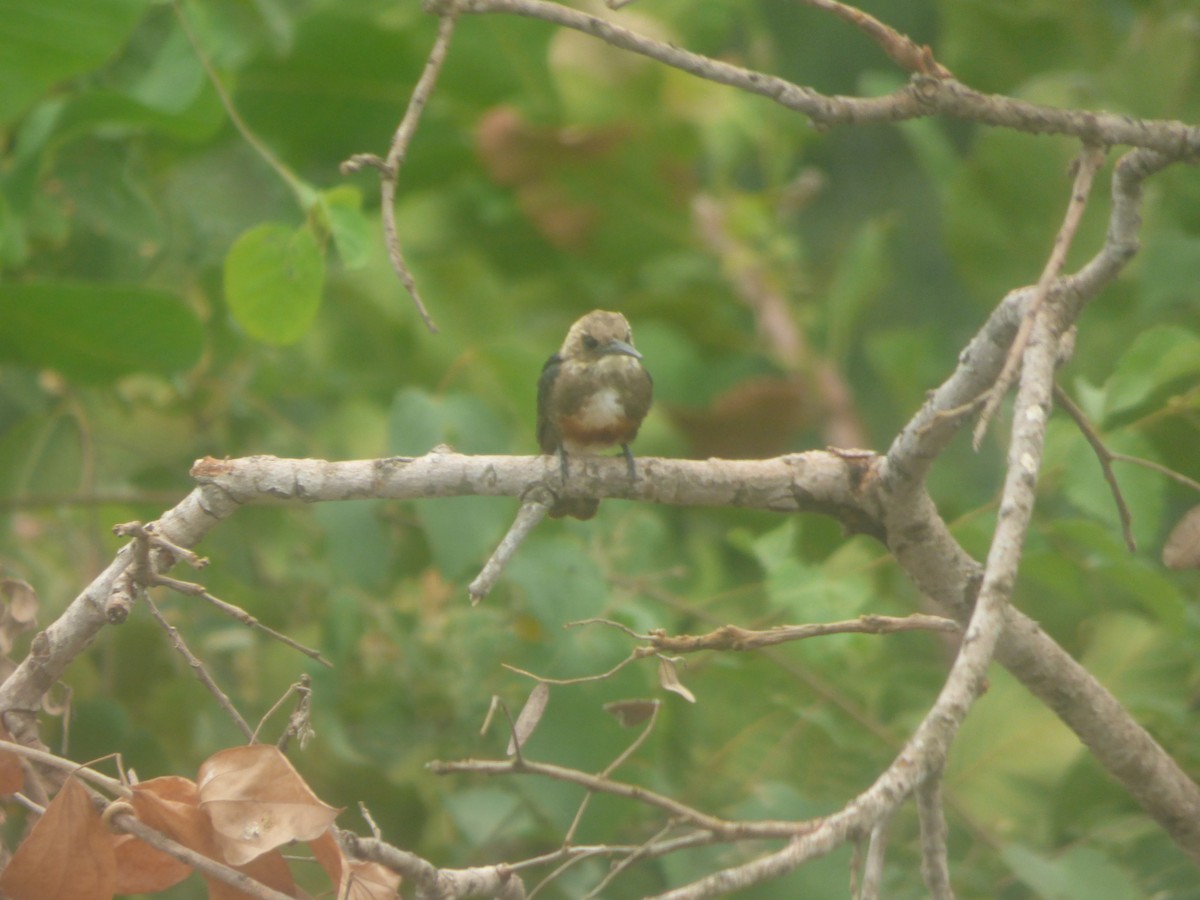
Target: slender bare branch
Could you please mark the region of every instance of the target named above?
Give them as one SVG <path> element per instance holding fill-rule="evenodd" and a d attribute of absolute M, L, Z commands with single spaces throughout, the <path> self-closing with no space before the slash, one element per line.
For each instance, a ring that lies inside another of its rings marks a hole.
<path fill-rule="evenodd" d="M 1058 405 L 1073 419 L 1080 431 L 1093 449 L 1105 478 L 1111 490 L 1117 509 L 1125 541 L 1130 552 L 1136 552 L 1136 543 L 1132 530 L 1132 517 L 1111 465 L 1113 455 L 1104 444 L 1099 435 L 1086 416 L 1060 385 L 1056 384 L 1054 395 Z"/>
<path fill-rule="evenodd" d="M 947 829 L 942 797 L 942 772 L 933 772 L 918 788 L 916 795 L 920 825 L 922 853 L 922 875 L 932 900 L 953 900 L 947 857 Z"/>
<path fill-rule="evenodd" d="M 342 172 L 347 173 L 369 166 L 379 170 L 381 178 L 381 212 L 384 223 L 390 262 L 429 330 L 436 333 L 438 329 L 429 314 L 401 249 L 395 207 L 397 181 L 422 113 L 432 93 L 447 55 L 457 18 L 457 11 L 451 7 L 440 16 L 438 31 L 421 76 L 412 93 L 409 104 L 391 142 L 386 159 L 360 154 L 343 163 Z"/>
<path fill-rule="evenodd" d="M 552 504 L 548 489 L 540 486 L 531 491 L 531 497 L 523 499 L 516 518 L 503 539 L 478 575 L 468 586 L 468 592 L 472 605 L 476 605 L 491 592 L 504 569 L 525 539 L 545 516 Z"/>
<path fill-rule="evenodd" d="M 562 766 L 528 760 L 481 760 L 469 759 L 456 761 L 432 761 L 425 766 L 435 774 L 442 775 L 471 773 L 495 776 L 506 775 L 536 775 L 580 786 L 592 792 L 610 794 L 657 808 L 693 826 L 720 835 L 726 839 L 743 839 L 788 837 L 805 833 L 814 827 L 813 823 L 804 821 L 732 821 L 709 815 L 671 798 L 649 789 Z"/>
<path fill-rule="evenodd" d="M 1091 193 L 1094 177 L 1105 159 L 1104 149 L 1096 146 L 1086 146 L 1075 162 L 1076 174 L 1064 220 L 1054 239 L 1052 250 L 1035 288 L 1028 308 L 1010 348 L 1004 365 L 995 383 L 990 390 L 973 433 L 973 446 L 978 450 L 988 425 L 1016 377 L 1032 332 L 1033 324 L 1055 281 L 1060 275 L 1065 264 L 1067 253 L 1073 241 Z"/>
<path fill-rule="evenodd" d="M 608 20 L 543 0 L 425 0 L 425 9 L 435 14 L 507 14 L 536 19 L 586 33 L 614 46 L 651 58 L 700 78 L 731 86 L 772 100 L 809 117 L 819 127 L 895 121 L 939 115 L 1036 134 L 1066 134 L 1094 144 L 1127 145 L 1156 151 L 1173 160 L 1192 158 L 1200 153 L 1200 128 L 1177 121 L 1140 119 L 1099 111 L 1054 108 L 1002 96 L 980 93 L 953 79 L 917 75 L 907 86 L 885 96 L 865 98 L 827 95 L 778 77 L 712 59 L 640 34 Z"/>
<path fill-rule="evenodd" d="M 182 656 L 195 676 L 215 698 L 220 706 L 246 738 L 249 743 L 254 740 L 254 732 L 234 706 L 232 701 L 214 681 L 201 661 L 191 652 L 179 631 L 168 622 L 147 594 L 144 598 L 153 618 L 166 633 L 176 651 Z"/>

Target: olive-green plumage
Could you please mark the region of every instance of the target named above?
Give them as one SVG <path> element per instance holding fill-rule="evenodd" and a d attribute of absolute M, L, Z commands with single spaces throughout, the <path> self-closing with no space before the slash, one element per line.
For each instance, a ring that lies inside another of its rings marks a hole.
<path fill-rule="evenodd" d="M 544 453 L 559 453 L 565 476 L 568 455 L 588 455 L 620 445 L 634 474 L 632 456 L 627 445 L 633 440 L 652 402 L 652 379 L 642 363 L 641 354 L 634 348 L 629 324 L 621 313 L 596 310 L 579 319 L 570 329 L 560 350 L 545 363 L 538 384 L 537 440 Z M 554 517 L 569 515 L 583 519 L 592 518 L 600 501 L 588 498 L 559 500 L 549 512 Z"/>

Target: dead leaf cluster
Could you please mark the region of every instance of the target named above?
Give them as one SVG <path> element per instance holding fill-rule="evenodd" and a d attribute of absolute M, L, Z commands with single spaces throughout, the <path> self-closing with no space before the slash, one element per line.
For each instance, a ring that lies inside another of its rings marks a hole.
<path fill-rule="evenodd" d="M 281 848 L 304 841 L 336 887 L 338 900 L 393 900 L 401 877 L 376 863 L 347 859 L 331 826 L 339 811 L 319 800 L 281 751 L 271 745 L 255 744 L 218 751 L 201 765 L 195 780 L 169 775 L 133 785 L 128 800 L 110 804 L 102 816 L 100 804 L 75 776 L 69 778 L 32 827 L 0 877 L 0 893 L 13 900 L 47 900 L 53 898 L 104 900 L 126 894 L 153 894 L 167 889 L 191 875 L 193 866 L 125 831 L 121 820 L 130 815 L 187 850 L 235 869 L 262 886 L 292 897 L 307 897 L 295 882 Z M 236 900 L 256 896 L 203 871 L 211 900 Z"/>

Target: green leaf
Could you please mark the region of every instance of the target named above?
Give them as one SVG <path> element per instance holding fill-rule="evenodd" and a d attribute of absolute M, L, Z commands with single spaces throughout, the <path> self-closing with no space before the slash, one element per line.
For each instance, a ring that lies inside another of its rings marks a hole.
<path fill-rule="evenodd" d="M 1105 386 L 1106 394 L 1105 412 L 1107 422 L 1118 416 L 1125 417 L 1162 398 L 1162 394 L 1183 380 L 1195 378 L 1200 372 L 1200 338 L 1193 331 L 1173 326 L 1162 326 L 1149 329 L 1139 335 L 1121 358 Z"/>
<path fill-rule="evenodd" d="M 343 186 L 321 193 L 320 206 L 344 266 L 348 269 L 359 269 L 366 265 L 372 244 L 372 232 L 370 224 L 362 211 L 362 194 L 356 187 Z"/>
<path fill-rule="evenodd" d="M 0 81 L 0 123 L 10 121 L 26 109 L 35 98 L 60 81 L 98 66 L 119 51 L 149 4 L 148 0 L 92 0 L 82 3 L 77 0 L 0 0 Z"/>
<path fill-rule="evenodd" d="M 1079 845 L 1058 856 L 1048 856 L 1016 843 L 1003 848 L 1003 857 L 1017 877 L 1036 892 L 1037 896 L 1053 900 L 1117 900 L 1141 895 L 1141 891 L 1125 870 L 1113 865 L 1109 859 L 1093 848 Z"/>
<path fill-rule="evenodd" d="M 1143 239 L 1144 247 L 1137 270 L 1142 286 L 1141 296 L 1148 310 L 1157 315 L 1166 315 L 1176 310 L 1191 310 L 1195 301 L 1196 285 L 1200 282 L 1200 238 L 1182 231 L 1162 231 L 1148 230 Z"/>
<path fill-rule="evenodd" d="M 1054 429 L 1047 430 L 1056 445 L 1048 449 L 1062 464 L 1061 476 L 1063 488 L 1067 497 L 1077 509 L 1111 526 L 1115 537 L 1121 534 L 1115 500 L 1098 461 L 1082 436 L 1071 424 L 1055 422 Z M 1114 474 L 1130 512 L 1135 539 L 1140 547 L 1149 547 L 1161 531 L 1166 484 L 1161 476 L 1142 467 L 1118 462 L 1114 464 Z M 1136 457 L 1154 459 L 1156 454 L 1152 445 L 1140 435 L 1124 430 L 1105 435 L 1103 439 L 1110 450 Z"/>
<path fill-rule="evenodd" d="M 389 452 L 395 455 L 413 456 L 423 454 L 439 443 L 447 444 L 462 453 L 499 453 L 508 443 L 508 427 L 483 400 L 473 395 L 456 393 L 438 397 L 419 387 L 406 387 L 396 392 L 389 416 Z"/>
<path fill-rule="evenodd" d="M 99 286 L 65 283 L 35 283 L 0 286 L 0 358 L 36 367 L 52 368 L 82 381 L 108 381 L 132 372 L 151 372 L 166 375 L 187 369 L 197 361 L 203 345 L 203 330 L 195 314 L 173 294 L 139 287 Z"/>
<path fill-rule="evenodd" d="M 528 540 L 516 557 L 509 563 L 508 580 L 522 590 L 529 610 L 547 630 L 559 630 L 565 622 L 599 615 L 604 608 L 607 598 L 604 575 L 579 543 L 563 537 Z"/>
<path fill-rule="evenodd" d="M 379 519 L 379 504 L 372 502 L 318 504 L 313 514 L 324 529 L 332 573 L 341 582 L 351 582 L 372 590 L 382 590 L 387 584 L 394 548 Z"/>
<path fill-rule="evenodd" d="M 888 217 L 877 217 L 866 222 L 849 244 L 840 260 L 828 292 L 829 326 L 828 353 L 838 364 L 844 365 L 864 318 L 874 303 L 889 283 L 892 266 L 888 256 L 888 236 L 891 229 Z"/>
<path fill-rule="evenodd" d="M 226 298 L 234 318 L 250 336 L 267 343 L 283 345 L 295 342 L 307 332 L 315 317 L 320 303 L 324 278 L 324 260 L 315 235 L 305 226 L 294 231 L 284 224 L 271 222 L 259 225 L 243 233 L 236 241 L 226 257 L 224 278 Z"/>
<path fill-rule="evenodd" d="M 445 497 L 419 503 L 416 508 L 417 518 L 428 542 L 434 565 L 449 580 L 466 578 L 478 572 L 502 537 L 506 526 L 511 520 L 514 508 L 512 503 L 502 498 L 467 496 L 463 497 Z"/>
<path fill-rule="evenodd" d="M 993 129 L 979 135 L 968 155 L 954 173 L 945 196 L 946 243 L 959 275 L 990 306 L 1015 287 L 1035 282 L 1049 252 L 1071 188 L 1067 167 L 1075 147 L 1064 143 L 1034 140 L 1026 135 Z M 1085 217 L 1075 242 L 1080 248 L 1098 245 L 1104 223 L 1100 216 Z M 1021 166 L 1013 166 L 1013 159 L 1021 159 Z"/>
<path fill-rule="evenodd" d="M 797 525 L 795 519 L 788 519 L 783 525 L 750 541 L 749 548 L 765 572 L 767 594 L 772 607 L 783 612 L 790 622 L 826 622 L 852 618 L 862 612 L 872 596 L 869 580 L 861 571 L 869 559 L 862 556 L 861 544 L 846 544 L 842 553 L 835 554 L 818 567 L 802 561 L 797 550 Z M 822 644 L 838 642 L 822 639 Z"/>
<path fill-rule="evenodd" d="M 389 417 L 389 453 L 411 457 L 422 454 L 437 444 L 447 444 L 463 452 L 495 452 L 507 444 L 507 428 L 489 407 L 477 397 L 462 394 L 434 397 L 421 388 L 409 387 L 396 392 Z M 416 514 L 429 545 L 434 563 L 447 578 L 459 578 L 479 570 L 501 536 L 512 514 L 512 504 L 496 497 L 447 497 L 417 504 Z"/>

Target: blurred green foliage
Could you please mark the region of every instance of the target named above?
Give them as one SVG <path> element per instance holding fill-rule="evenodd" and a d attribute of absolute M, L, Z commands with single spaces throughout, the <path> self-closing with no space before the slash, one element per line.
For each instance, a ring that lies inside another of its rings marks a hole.
<path fill-rule="evenodd" d="M 635 449 L 642 454 L 710 455 L 731 431 L 747 456 L 824 445 L 830 420 L 815 371 L 822 361 L 846 384 L 863 444 L 883 449 L 1005 291 L 1037 279 L 1065 204 L 1073 143 L 930 120 L 819 133 L 784 109 L 526 19 L 464 16 L 400 180 L 398 217 L 404 248 L 441 333 L 426 332 L 386 262 L 373 173 L 341 177 L 337 164 L 356 152 L 384 153 L 431 44 L 436 24 L 415 3 L 209 0 L 183 5 L 191 37 L 171 4 L 0 0 L 0 570 L 36 586 L 49 622 L 114 553 L 113 522 L 153 518 L 187 492 L 193 458 L 257 453 L 335 458 L 421 453 L 442 441 L 468 452 L 533 453 L 533 385 L 571 320 L 595 306 L 625 311 L 656 380 L 658 402 Z M 191 599 L 163 596 L 160 603 L 248 718 L 261 716 L 303 671 L 313 674 L 317 739 L 295 762 L 325 801 L 348 807 L 364 800 L 388 839 L 448 866 L 510 861 L 555 847 L 581 799 L 577 790 L 530 780 L 434 779 L 422 767 L 429 759 L 503 754 L 505 729 L 477 735 L 493 694 L 517 709 L 532 685 L 501 663 L 559 678 L 602 672 L 627 655 L 630 641 L 613 629 L 562 627 L 594 615 L 677 632 L 911 612 L 921 601 L 878 546 L 820 519 L 605 502 L 596 521 L 547 523 L 522 548 L 493 596 L 473 610 L 464 590 L 514 513 L 513 500 L 469 499 L 245 510 L 205 541 L 207 587 L 334 660 L 328 672 Z M 597 771 L 633 739 L 600 710 L 611 699 L 654 695 L 666 704 L 655 736 L 617 774 L 723 816 L 813 816 L 836 809 L 887 764 L 939 689 L 949 656 L 932 636 L 832 637 L 752 656 L 698 655 L 679 670 L 697 704 L 660 691 L 652 660 L 600 682 L 554 689 L 530 755 Z M 1192 772 L 1200 771 L 1200 620 L 1195 576 L 1163 571 L 1157 553 L 1171 524 L 1197 498 L 1161 475 L 1118 463 L 1140 549 L 1127 553 L 1096 461 L 1073 425 L 1055 419 L 1017 601 L 1107 684 Z M 954 883 L 962 898 L 1200 896 L 1193 867 L 1097 767 L 1073 737 L 1001 670 L 952 753 L 947 781 Z M 923 43 L 970 85 L 1036 101 L 1200 122 L 1198 13 L 1174 0 L 876 1 L 864 7 Z M 1179 166 L 1149 184 L 1142 256 L 1082 318 L 1076 354 L 1061 378 L 1114 447 L 1197 477 L 1200 434 L 1200 177 Z M 140 610 L 74 664 L 68 752 L 82 760 L 118 751 L 144 777 L 185 773 L 239 736 Z M 879 51 L 845 24 L 788 0 L 662 1 L 612 15 L 635 29 L 831 92 L 884 93 L 902 82 Z M 978 455 L 956 442 L 932 476 L 940 508 L 972 553 L 985 554 L 1002 470 L 1003 425 Z M 784 297 L 808 344 L 809 360 L 786 370 L 732 285 L 749 267 Z M 611 896 L 651 892 L 745 857 L 745 849 L 699 851 L 634 867 Z M 596 800 L 576 840 L 639 842 L 662 822 L 631 804 Z M 848 849 L 746 897 L 845 895 Z M 914 813 L 899 814 L 887 869 L 887 896 L 922 897 Z M 692 217 L 697 195 L 715 201 L 733 250 L 716 254 Z M 1097 190 L 1071 259 L 1078 265 L 1102 240 L 1108 199 Z M 192 43 L 203 48 L 264 152 L 233 127 Z M 583 894 L 607 866 L 574 867 L 556 896 Z M 68 741 L 58 719 L 47 721 L 49 739 Z"/>

